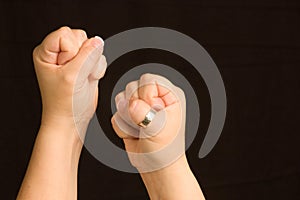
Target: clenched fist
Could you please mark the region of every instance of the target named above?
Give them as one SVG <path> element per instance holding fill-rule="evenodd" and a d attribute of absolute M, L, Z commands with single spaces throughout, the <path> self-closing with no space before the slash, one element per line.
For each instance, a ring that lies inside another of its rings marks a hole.
<path fill-rule="evenodd" d="M 86 33 L 82 30 L 71 29 L 67 27 L 63 27 L 58 30 L 48 35 L 40 45 L 36 47 L 33 53 L 33 59 L 42 97 L 43 110 L 42 119 L 42 125 L 58 126 L 73 125 L 79 125 L 80 131 L 86 128 L 96 108 L 98 96 L 98 80 L 103 77 L 107 65 L 105 57 L 102 55 L 104 43 L 102 39 L 98 37 L 88 39 Z M 79 100 L 74 103 L 73 99 Z"/>
<path fill-rule="evenodd" d="M 116 103 L 117 111 L 112 119 L 113 128 L 116 132 L 124 141 L 126 150 L 132 165 L 136 167 L 141 172 L 146 172 L 158 170 L 171 164 L 184 154 L 185 150 L 184 142 L 185 120 L 185 97 L 183 91 L 179 88 L 173 85 L 170 81 L 163 77 L 151 74 L 145 74 L 137 81 L 132 82 L 127 85 L 125 90 L 116 96 Z M 142 123 L 146 121 L 146 126 Z"/>

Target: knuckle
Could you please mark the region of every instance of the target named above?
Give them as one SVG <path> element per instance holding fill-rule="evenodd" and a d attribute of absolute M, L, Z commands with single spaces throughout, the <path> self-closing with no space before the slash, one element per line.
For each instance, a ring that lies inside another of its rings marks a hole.
<path fill-rule="evenodd" d="M 60 28 L 59 31 L 62 35 L 66 35 L 71 33 L 71 31 L 72 31 L 70 27 L 66 26 L 64 26 Z"/>
<path fill-rule="evenodd" d="M 83 41 L 87 39 L 87 34 L 84 30 L 80 29 L 73 29 L 72 31 L 79 39 Z"/>
<path fill-rule="evenodd" d="M 120 100 L 120 98 L 121 100 L 123 96 L 123 92 L 118 93 L 115 97 L 115 103 L 117 104 Z"/>
<path fill-rule="evenodd" d="M 86 31 L 82 30 L 79 30 L 79 32 L 82 38 L 86 39 L 87 38 L 87 34 Z"/>
<path fill-rule="evenodd" d="M 105 56 L 103 54 L 100 59 L 101 64 L 106 65 L 107 65 L 107 61 Z"/>
<path fill-rule="evenodd" d="M 131 81 L 131 82 L 127 84 L 125 90 L 128 92 L 133 92 L 138 89 L 137 86 L 136 81 Z"/>
<path fill-rule="evenodd" d="M 153 78 L 153 75 L 149 73 L 144 73 L 146 74 L 141 75 L 140 79 L 141 81 L 145 81 L 150 79 Z"/>
<path fill-rule="evenodd" d="M 136 82 L 134 81 L 129 82 L 126 86 L 126 90 L 129 90 L 134 87 L 135 84 L 136 86 Z"/>
<path fill-rule="evenodd" d="M 35 67 L 38 67 L 39 63 L 44 62 L 45 62 L 45 55 L 44 55 L 40 45 L 38 46 L 37 46 L 33 49 L 32 53 L 32 57 L 34 64 Z"/>
<path fill-rule="evenodd" d="M 126 96 L 129 98 L 131 98 L 138 89 L 138 85 L 136 81 L 133 81 L 127 84 L 125 89 L 126 93 Z"/>
<path fill-rule="evenodd" d="M 113 115 L 111 118 L 111 123 L 114 127 L 115 123 L 115 120 Z"/>
<path fill-rule="evenodd" d="M 32 52 L 32 55 L 34 59 L 38 56 L 38 47 L 40 46 L 38 46 L 34 48 Z"/>
<path fill-rule="evenodd" d="M 176 87 L 177 91 L 176 91 L 180 97 L 185 98 L 185 93 L 180 87 Z"/>

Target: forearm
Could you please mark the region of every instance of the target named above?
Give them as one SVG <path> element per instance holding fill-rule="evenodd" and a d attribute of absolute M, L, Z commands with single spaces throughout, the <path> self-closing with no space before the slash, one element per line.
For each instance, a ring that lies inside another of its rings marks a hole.
<path fill-rule="evenodd" d="M 62 125 L 57 124 L 55 127 L 53 124 L 46 125 L 42 125 L 36 139 L 29 165 L 24 179 L 17 199 L 21 200 L 28 199 L 60 199 L 69 200 L 77 198 L 77 171 L 80 154 L 82 148 L 82 144 L 72 123 L 61 123 Z"/>
<path fill-rule="evenodd" d="M 89 121 L 93 115 L 97 104 L 98 96 L 98 80 L 103 77 L 107 65 L 105 57 L 102 55 L 104 43 L 100 37 L 95 37 L 88 39 L 85 31 L 78 29 L 71 29 L 68 27 L 63 27 L 45 36 L 47 37 L 33 50 L 33 59 L 42 99 L 43 109 L 41 127 L 37 136 L 28 168 L 18 195 L 17 199 L 22 200 L 27 199 L 72 200 L 77 198 L 77 172 L 79 159 L 82 147 L 82 143 L 77 132 L 75 125 L 76 122 L 81 139 L 84 140 L 85 131 Z"/>
<path fill-rule="evenodd" d="M 142 173 L 141 176 L 146 186 L 148 192 L 151 199 L 155 200 L 159 199 L 166 200 L 192 200 L 196 199 L 198 200 L 205 199 L 203 195 L 199 185 L 196 179 L 190 169 L 186 159 L 185 155 L 179 159 L 168 167 L 161 169 L 157 171 L 146 173 Z"/>

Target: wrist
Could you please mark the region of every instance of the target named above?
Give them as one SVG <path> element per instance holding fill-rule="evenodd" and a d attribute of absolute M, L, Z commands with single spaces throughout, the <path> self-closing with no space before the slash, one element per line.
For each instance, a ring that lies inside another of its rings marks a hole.
<path fill-rule="evenodd" d="M 55 120 L 44 117 L 37 135 L 29 165 L 25 176 L 23 184 L 18 195 L 18 199 L 23 199 L 25 195 L 29 196 L 26 198 L 35 199 L 40 199 L 44 197 L 46 198 L 45 194 L 49 194 L 51 199 L 58 199 L 58 196 L 63 195 L 65 200 L 66 196 L 67 188 L 72 188 L 72 190 L 76 191 L 76 187 L 78 164 L 82 147 L 82 143 L 77 134 L 77 132 L 71 124 L 65 122 L 60 124 L 55 122 Z M 29 195 L 27 191 L 31 191 Z M 75 199 L 70 197 L 69 199 Z"/>
<path fill-rule="evenodd" d="M 60 116 L 56 115 L 57 116 L 45 115 L 43 113 L 40 128 L 38 135 L 38 137 L 48 138 L 49 143 L 56 143 L 57 145 L 64 146 L 65 151 L 73 152 L 75 153 L 74 157 L 79 157 L 83 144 L 84 137 L 83 140 L 79 135 L 77 127 L 74 121 L 73 117 Z"/>
<path fill-rule="evenodd" d="M 150 199 L 171 199 L 176 200 L 191 199 L 205 199 L 203 195 L 199 185 L 191 170 L 189 166 L 185 154 L 178 159 L 178 160 L 167 167 L 159 170 L 147 173 L 142 173 L 141 176 L 144 182 L 150 197 Z"/>
<path fill-rule="evenodd" d="M 184 154 L 178 159 L 174 162 L 168 166 L 158 170 L 150 172 L 145 173 L 141 173 L 141 175 L 143 179 L 154 178 L 159 178 L 163 176 L 167 176 L 172 174 L 185 171 L 189 171 L 190 169 L 189 165 L 186 158 L 186 155 Z"/>
<path fill-rule="evenodd" d="M 162 198 L 164 191 L 165 193 L 164 188 L 168 188 L 170 184 L 173 184 L 182 179 L 180 177 L 184 177 L 191 173 L 187 160 L 185 155 L 182 155 L 179 159 L 170 165 L 166 167 L 156 171 L 151 172 L 143 173 L 140 174 L 150 196 L 150 199 L 158 199 Z"/>

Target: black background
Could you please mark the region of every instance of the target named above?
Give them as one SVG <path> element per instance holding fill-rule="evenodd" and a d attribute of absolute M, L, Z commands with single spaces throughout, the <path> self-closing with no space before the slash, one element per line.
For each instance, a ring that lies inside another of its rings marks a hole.
<path fill-rule="evenodd" d="M 209 120 L 209 99 L 204 83 L 186 62 L 175 55 L 157 50 L 140 50 L 123 56 L 109 67 L 105 78 L 101 81 L 100 92 L 109 99 L 111 86 L 105 83 L 113 84 L 121 74 L 134 65 L 155 61 L 170 65 L 180 70 L 192 84 L 199 98 L 202 119 L 197 137 L 187 153 L 191 166 L 208 200 L 261 199 L 300 199 L 300 166 L 299 151 L 300 140 L 299 121 L 300 80 L 299 76 L 300 48 L 300 2 L 296 0 L 254 0 L 250 1 L 234 0 L 156 0 L 152 1 L 132 0 L 85 0 L 52 1 L 38 0 L 18 1 L 2 0 L 0 4 L 0 88 L 1 96 L 0 157 L 0 173 L 1 199 L 15 199 L 18 190 L 26 169 L 39 125 L 41 113 L 41 101 L 37 82 L 34 72 L 31 55 L 33 48 L 50 32 L 64 25 L 86 30 L 89 36 L 99 35 L 105 38 L 132 28 L 148 26 L 155 26 L 173 29 L 188 35 L 200 43 L 209 53 L 217 65 L 223 78 L 227 93 L 228 103 L 228 111 L 225 127 L 217 144 L 211 153 L 202 160 L 197 157 Z M 83 149 L 79 170 L 79 180 L 78 185 L 79 199 L 147 199 L 147 193 L 138 175 L 119 172 L 105 166 L 92 157 L 87 151 Z M 107 123 L 112 113 L 104 108 L 107 103 L 104 96 L 97 112 L 99 119 L 102 115 L 109 137 L 119 146 L 122 142 L 116 137 Z"/>

